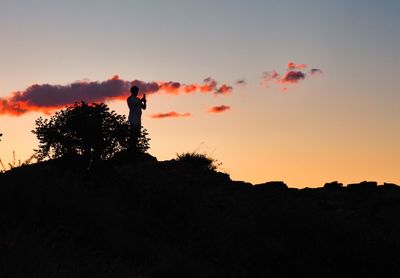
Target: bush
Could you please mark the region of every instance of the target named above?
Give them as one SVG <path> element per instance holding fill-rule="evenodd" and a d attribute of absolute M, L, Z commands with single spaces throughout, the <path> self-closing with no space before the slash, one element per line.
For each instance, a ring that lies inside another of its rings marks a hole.
<path fill-rule="evenodd" d="M 32 131 L 37 137 L 39 141 L 39 149 L 35 150 L 38 160 L 42 160 L 46 158 L 53 158 L 81 156 L 88 160 L 107 159 L 112 157 L 118 152 L 128 148 L 129 144 L 129 124 L 125 116 L 119 115 L 109 109 L 107 105 L 103 103 L 98 103 L 88 104 L 84 102 L 80 102 L 66 108 L 57 112 L 49 119 L 40 118 L 36 120 L 36 128 Z M 147 136 L 147 131 L 143 129 L 143 133 L 140 139 L 139 137 L 137 149 L 141 152 L 146 152 L 149 147 Z"/>
<path fill-rule="evenodd" d="M 186 164 L 194 168 L 205 170 L 206 169 L 210 170 L 215 171 L 221 163 L 219 163 L 214 159 L 209 157 L 205 154 L 202 154 L 194 152 L 187 152 L 185 153 L 177 154 L 177 160 L 178 162 Z"/>

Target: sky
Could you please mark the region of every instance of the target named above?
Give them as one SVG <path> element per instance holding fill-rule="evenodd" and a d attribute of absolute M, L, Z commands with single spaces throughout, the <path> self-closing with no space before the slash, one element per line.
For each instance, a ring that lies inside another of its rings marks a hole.
<path fill-rule="evenodd" d="M 147 110 L 143 112 L 142 123 L 151 137 L 149 153 L 161 160 L 175 159 L 177 153 L 196 151 L 207 154 L 222 163 L 220 170 L 230 174 L 231 179 L 259 183 L 281 179 L 291 187 L 320 187 L 326 182 L 337 180 L 345 184 L 368 180 L 400 184 L 400 85 L 399 81 L 400 47 L 400 2 L 388 0 L 377 1 L 365 0 L 264 0 L 204 0 L 200 1 L 188 0 L 126 0 L 12 1 L 0 0 L 0 133 L 4 134 L 0 143 L 0 158 L 4 164 L 13 161 L 13 150 L 17 159 L 26 160 L 39 144 L 31 132 L 38 117 L 46 117 L 74 101 L 104 101 L 117 113 L 127 115 L 126 94 L 132 81 L 148 94 Z"/>

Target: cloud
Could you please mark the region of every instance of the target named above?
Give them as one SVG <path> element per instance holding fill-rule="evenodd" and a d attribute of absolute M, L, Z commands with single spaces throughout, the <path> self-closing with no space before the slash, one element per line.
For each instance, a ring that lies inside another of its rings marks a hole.
<path fill-rule="evenodd" d="M 287 70 L 284 74 L 280 74 L 275 70 L 263 72 L 262 75 L 261 82 L 260 82 L 262 86 L 268 87 L 272 84 L 276 85 L 281 86 L 280 91 L 284 92 L 289 91 L 287 85 L 294 85 L 307 78 L 307 74 L 302 70 L 308 67 L 306 64 L 297 64 L 293 62 L 289 62 L 287 65 Z M 319 75 L 323 73 L 320 69 L 313 68 L 309 72 L 310 75 L 313 76 Z"/>
<path fill-rule="evenodd" d="M 198 90 L 198 86 L 191 84 L 189 85 L 184 85 L 183 88 L 184 92 L 188 94 L 189 93 L 191 93 L 197 90 Z"/>
<path fill-rule="evenodd" d="M 212 78 L 210 77 L 203 79 L 203 85 L 199 86 L 200 91 L 202 92 L 206 92 L 215 91 L 217 86 L 217 82 Z"/>
<path fill-rule="evenodd" d="M 129 83 L 128 81 L 124 81 L 128 83 L 128 88 L 131 86 L 137 86 L 139 89 L 139 93 L 142 94 L 150 94 L 158 92 L 160 89 L 160 84 L 156 82 L 146 82 L 139 80 L 134 80 Z"/>
<path fill-rule="evenodd" d="M 173 111 L 170 112 L 164 113 L 158 113 L 150 115 L 151 118 L 159 119 L 168 118 L 188 117 L 192 116 L 191 115 L 190 113 L 180 113 Z"/>
<path fill-rule="evenodd" d="M 159 86 L 160 88 L 161 89 L 167 93 L 175 94 L 177 95 L 179 94 L 179 90 L 181 87 L 181 83 L 177 82 L 173 82 L 172 81 L 168 82 L 160 82 Z"/>
<path fill-rule="evenodd" d="M 225 84 L 223 84 L 223 85 L 219 87 L 216 91 L 217 94 L 226 94 L 230 93 L 233 89 L 233 87 L 231 86 L 229 86 Z"/>
<path fill-rule="evenodd" d="M 269 86 L 270 82 L 273 81 L 276 83 L 280 83 L 281 78 L 280 74 L 279 74 L 275 71 L 267 71 L 262 73 L 262 77 L 261 84 L 264 86 Z"/>
<path fill-rule="evenodd" d="M 226 105 L 222 105 L 218 106 L 214 106 L 208 109 L 208 112 L 211 113 L 220 113 L 225 112 L 231 109 L 231 107 Z"/>
<path fill-rule="evenodd" d="M 307 68 L 307 65 L 305 64 L 297 64 L 293 62 L 289 62 L 287 65 L 288 70 L 292 70 L 296 69 L 301 70 Z"/>
<path fill-rule="evenodd" d="M 239 79 L 235 81 L 235 85 L 243 86 L 247 85 L 247 81 L 244 79 Z"/>
<path fill-rule="evenodd" d="M 315 76 L 323 74 L 323 71 L 320 69 L 318 69 L 314 68 L 310 70 L 310 74 L 313 76 Z"/>
<path fill-rule="evenodd" d="M 297 83 L 301 80 L 305 79 L 305 75 L 306 76 L 303 72 L 299 71 L 288 71 L 281 80 L 281 83 Z"/>
<path fill-rule="evenodd" d="M 129 94 L 129 90 L 131 86 L 135 86 L 139 87 L 139 94 L 168 94 L 173 95 L 186 94 L 198 92 L 207 93 L 212 93 L 216 95 L 229 93 L 234 89 L 225 83 L 219 86 L 217 81 L 211 77 L 204 79 L 203 83 L 199 84 L 183 84 L 179 82 L 171 81 L 157 81 L 147 82 L 139 80 L 128 81 L 120 79 L 118 75 L 115 75 L 109 79 L 101 82 L 97 81 L 77 81 L 67 85 L 33 84 L 23 91 L 14 92 L 5 97 L 0 97 L 0 115 L 6 114 L 18 116 L 28 112 L 35 111 L 49 113 L 54 110 L 62 108 L 75 102 L 83 101 L 90 102 L 104 102 L 112 100 L 125 99 Z"/>
<path fill-rule="evenodd" d="M 102 82 L 93 82 L 81 81 L 66 85 L 57 85 L 43 84 L 41 85 L 35 84 L 29 87 L 24 91 L 19 91 L 12 93 L 10 97 L 0 98 L 0 114 L 20 115 L 30 111 L 38 111 L 46 113 L 50 111 L 81 100 L 92 102 L 103 102 L 112 99 L 116 99 L 124 95 L 128 94 L 130 82 L 121 80 L 118 76 L 114 76 L 110 79 Z"/>

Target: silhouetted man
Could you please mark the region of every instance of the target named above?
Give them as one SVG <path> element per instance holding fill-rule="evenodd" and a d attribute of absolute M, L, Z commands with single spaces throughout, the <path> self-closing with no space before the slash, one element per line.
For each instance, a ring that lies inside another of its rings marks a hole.
<path fill-rule="evenodd" d="M 129 115 L 128 119 L 130 123 L 130 125 L 131 147 L 136 148 L 138 140 L 141 134 L 141 121 L 142 109 L 145 110 L 146 108 L 146 102 L 145 93 L 141 99 L 136 96 L 138 96 L 139 88 L 136 86 L 132 86 L 130 90 L 131 94 L 132 95 L 127 98 L 127 102 L 129 109 Z"/>

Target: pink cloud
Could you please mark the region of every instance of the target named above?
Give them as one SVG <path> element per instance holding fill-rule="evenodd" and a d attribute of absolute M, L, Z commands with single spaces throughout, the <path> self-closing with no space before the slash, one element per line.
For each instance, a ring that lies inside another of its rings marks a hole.
<path fill-rule="evenodd" d="M 189 113 L 180 113 L 173 111 L 165 113 L 158 113 L 150 115 L 151 118 L 159 119 L 168 118 L 176 118 L 185 117 L 189 117 L 192 115 Z"/>
<path fill-rule="evenodd" d="M 229 86 L 225 84 L 221 85 L 217 90 L 216 93 L 219 94 L 225 95 L 226 94 L 230 93 L 233 89 L 233 87 L 231 86 Z"/>
<path fill-rule="evenodd" d="M 308 67 L 306 64 L 297 64 L 293 62 L 289 62 L 287 65 L 287 70 L 284 74 L 280 74 L 274 70 L 268 71 L 262 73 L 261 84 L 262 85 L 267 87 L 273 84 L 280 86 L 284 86 L 279 90 L 283 92 L 288 91 L 288 87 L 285 87 L 289 84 L 294 85 L 307 78 L 307 74 L 302 70 Z M 312 76 L 316 76 L 322 74 L 322 70 L 313 68 L 309 73 Z"/>
<path fill-rule="evenodd" d="M 301 70 L 307 68 L 307 65 L 305 64 L 297 64 L 293 62 L 289 62 L 287 65 L 288 70 L 292 70 L 296 69 Z"/>
<path fill-rule="evenodd" d="M 226 105 L 222 105 L 218 106 L 214 106 L 208 109 L 208 112 L 211 113 L 220 113 L 225 112 L 231 109 L 231 107 Z"/>

